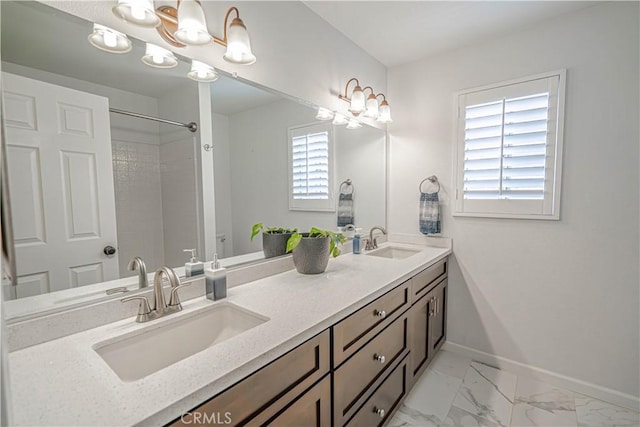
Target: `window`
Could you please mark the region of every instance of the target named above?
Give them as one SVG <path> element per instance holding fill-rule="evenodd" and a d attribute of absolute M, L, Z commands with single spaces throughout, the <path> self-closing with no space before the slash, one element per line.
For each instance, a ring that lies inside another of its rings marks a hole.
<path fill-rule="evenodd" d="M 324 123 L 289 128 L 289 210 L 336 211 L 333 197 L 333 159 L 332 124 Z"/>
<path fill-rule="evenodd" d="M 453 215 L 532 219 L 559 219 L 560 189 L 565 70 L 561 71 L 461 92 L 457 94 L 457 146 L 455 152 L 456 207 Z"/>

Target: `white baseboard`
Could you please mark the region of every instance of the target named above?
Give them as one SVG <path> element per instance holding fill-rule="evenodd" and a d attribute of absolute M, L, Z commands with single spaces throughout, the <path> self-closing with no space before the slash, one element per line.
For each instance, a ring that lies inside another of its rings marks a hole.
<path fill-rule="evenodd" d="M 480 362 L 506 370 L 515 374 L 529 377 L 538 380 L 588 396 L 619 406 L 637 411 L 640 411 L 640 398 L 635 396 L 553 372 L 509 359 L 484 352 L 468 347 L 446 341 L 443 345 L 442 349 L 468 357 L 476 361 Z"/>

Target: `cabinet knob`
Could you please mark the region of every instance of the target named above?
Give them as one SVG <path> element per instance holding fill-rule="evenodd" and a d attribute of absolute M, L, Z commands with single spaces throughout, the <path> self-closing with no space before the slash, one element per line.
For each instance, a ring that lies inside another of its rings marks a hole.
<path fill-rule="evenodd" d="M 112 246 L 108 245 L 103 248 L 103 253 L 108 256 L 111 256 L 115 254 L 117 249 Z"/>
<path fill-rule="evenodd" d="M 381 318 L 385 318 L 386 316 L 386 311 L 384 310 L 377 310 L 377 308 L 374 312 L 374 315 Z"/>
<path fill-rule="evenodd" d="M 381 418 L 384 418 L 385 414 L 385 410 L 381 408 L 374 407 L 374 408 L 373 412 Z"/>
<path fill-rule="evenodd" d="M 383 355 L 374 354 L 374 360 L 379 362 L 380 364 L 384 364 L 386 360 L 385 356 Z"/>

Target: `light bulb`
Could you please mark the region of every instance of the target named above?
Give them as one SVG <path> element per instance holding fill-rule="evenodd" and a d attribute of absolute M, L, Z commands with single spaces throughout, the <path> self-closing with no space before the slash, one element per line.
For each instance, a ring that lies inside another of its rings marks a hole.
<path fill-rule="evenodd" d="M 192 29 L 188 29 L 187 31 L 186 29 L 186 37 L 192 42 L 197 42 L 198 38 L 198 32 Z"/>
<path fill-rule="evenodd" d="M 136 19 L 141 21 L 145 19 L 146 15 L 145 13 L 145 9 L 139 4 L 133 4 L 131 7 L 131 13 L 132 17 Z"/>
<path fill-rule="evenodd" d="M 112 48 L 117 46 L 117 38 L 116 34 L 110 31 L 105 31 L 104 34 L 104 44 L 109 47 Z"/>
<path fill-rule="evenodd" d="M 152 55 L 152 61 L 156 64 L 162 64 L 164 59 L 163 55 L 159 53 L 156 53 Z"/>

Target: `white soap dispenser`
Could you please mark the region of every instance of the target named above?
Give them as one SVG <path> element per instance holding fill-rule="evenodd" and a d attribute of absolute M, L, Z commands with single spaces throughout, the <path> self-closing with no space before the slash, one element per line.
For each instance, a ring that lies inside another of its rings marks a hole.
<path fill-rule="evenodd" d="M 206 297 L 211 300 L 217 300 L 225 298 L 227 296 L 226 269 L 220 266 L 220 264 L 217 258 L 217 254 L 214 254 L 214 258 L 210 269 L 205 269 L 205 275 Z"/>
<path fill-rule="evenodd" d="M 202 274 L 204 273 L 204 263 L 198 260 L 196 253 L 196 249 L 185 249 L 184 252 L 191 252 L 191 257 L 189 262 L 185 263 L 185 277 L 189 277 Z"/>

